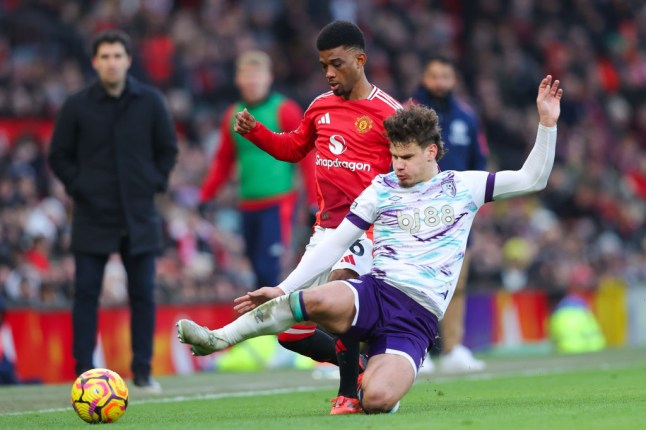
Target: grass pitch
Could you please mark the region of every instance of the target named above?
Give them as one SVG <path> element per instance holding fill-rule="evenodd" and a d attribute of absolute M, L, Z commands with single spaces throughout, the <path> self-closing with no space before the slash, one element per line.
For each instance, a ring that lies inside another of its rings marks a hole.
<path fill-rule="evenodd" d="M 305 429 L 309 430 L 346 428 L 371 430 L 418 429 L 514 429 L 646 429 L 646 349 L 612 349 L 599 353 L 572 356 L 486 357 L 488 368 L 486 372 L 469 375 L 444 375 L 440 373 L 421 376 L 404 400 L 398 413 L 391 415 L 369 416 L 329 416 L 329 399 L 335 395 L 336 381 L 312 379 L 310 372 L 289 370 L 237 375 L 208 373 L 159 378 L 165 390 L 163 395 L 148 395 L 131 388 L 129 407 L 125 415 L 111 426 L 117 429 L 231 429 L 252 428 L 266 430 Z M 69 406 L 70 385 L 0 387 L 0 429 L 62 428 L 69 429 L 86 427 Z"/>

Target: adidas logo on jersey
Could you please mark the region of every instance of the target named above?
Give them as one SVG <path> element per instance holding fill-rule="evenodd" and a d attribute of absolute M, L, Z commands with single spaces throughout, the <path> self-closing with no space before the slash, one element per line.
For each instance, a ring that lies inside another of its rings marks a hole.
<path fill-rule="evenodd" d="M 353 255 L 346 255 L 348 256 L 344 256 L 340 261 L 341 262 L 348 263 L 352 265 L 356 265 Z"/>
<path fill-rule="evenodd" d="M 321 116 L 317 122 L 319 124 L 331 124 L 329 111 L 323 115 Z"/>

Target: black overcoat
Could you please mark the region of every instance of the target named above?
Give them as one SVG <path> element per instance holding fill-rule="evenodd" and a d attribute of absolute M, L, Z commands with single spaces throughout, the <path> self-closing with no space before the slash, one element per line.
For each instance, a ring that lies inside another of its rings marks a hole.
<path fill-rule="evenodd" d="M 131 254 L 160 251 L 162 244 L 161 218 L 154 201 L 155 194 L 166 190 L 169 174 L 176 161 L 177 146 L 174 128 L 169 112 L 159 91 L 128 76 L 126 88 L 120 98 L 110 97 L 97 81 L 67 99 L 57 117 L 48 157 L 51 169 L 62 182 L 74 202 L 71 249 L 75 252 L 101 254 L 118 251 L 121 236 L 128 234 Z"/>

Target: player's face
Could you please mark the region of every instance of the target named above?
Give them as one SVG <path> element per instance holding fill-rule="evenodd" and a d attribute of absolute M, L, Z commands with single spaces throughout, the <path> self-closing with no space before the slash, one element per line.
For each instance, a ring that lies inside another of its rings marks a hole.
<path fill-rule="evenodd" d="M 242 64 L 237 68 L 235 81 L 238 88 L 244 101 L 249 104 L 257 103 L 265 99 L 269 92 L 272 82 L 272 75 L 269 69 L 265 66 L 254 64 Z"/>
<path fill-rule="evenodd" d="M 437 145 L 430 145 L 423 149 L 417 144 L 411 143 L 409 144 L 390 145 L 390 150 L 392 158 L 393 169 L 397 176 L 400 186 L 405 187 L 410 187 L 419 183 L 430 180 L 437 172 L 437 164 L 435 160 L 437 149 Z"/>
<path fill-rule="evenodd" d="M 422 81 L 423 86 L 436 97 L 445 97 L 454 89 L 456 82 L 455 72 L 452 65 L 443 63 L 438 61 L 434 61 L 428 64 L 423 74 Z"/>
<path fill-rule="evenodd" d="M 118 42 L 113 43 L 103 43 L 99 46 L 96 54 L 92 60 L 92 65 L 96 72 L 101 83 L 106 86 L 111 87 L 118 87 L 124 84 L 127 76 L 127 72 L 131 64 L 131 58 L 128 56 L 124 46 Z"/>
<path fill-rule="evenodd" d="M 349 49 L 341 46 L 330 50 L 319 51 L 319 61 L 327 81 L 334 94 L 348 99 L 355 86 L 361 79 L 366 59 L 366 55 L 362 51 L 355 49 Z"/>

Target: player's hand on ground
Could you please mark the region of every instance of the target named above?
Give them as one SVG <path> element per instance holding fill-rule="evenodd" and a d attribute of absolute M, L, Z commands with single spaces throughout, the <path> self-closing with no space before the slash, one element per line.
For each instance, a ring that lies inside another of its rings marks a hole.
<path fill-rule="evenodd" d="M 234 131 L 240 134 L 244 134 L 248 133 L 255 127 L 257 122 L 253 116 L 248 112 L 246 108 L 242 111 L 237 113 L 235 117 L 236 120 L 234 124 Z"/>
<path fill-rule="evenodd" d="M 559 87 L 560 81 L 556 80 L 552 82 L 552 75 L 547 75 L 541 82 L 538 89 L 537 106 L 540 119 L 540 124 L 549 127 L 555 126 L 560 114 L 560 101 L 564 91 Z"/>
<path fill-rule="evenodd" d="M 242 314 L 254 309 L 258 306 L 274 298 L 284 295 L 284 291 L 279 288 L 275 287 L 264 287 L 250 292 L 243 296 L 234 299 L 234 310 Z"/>

